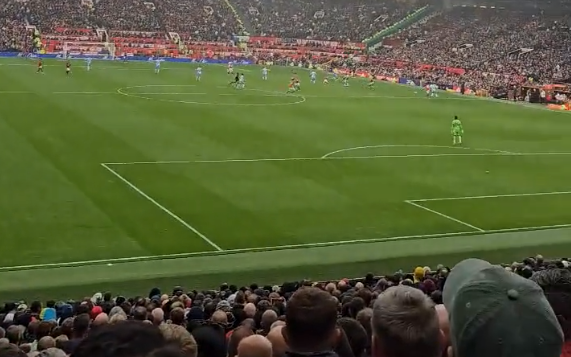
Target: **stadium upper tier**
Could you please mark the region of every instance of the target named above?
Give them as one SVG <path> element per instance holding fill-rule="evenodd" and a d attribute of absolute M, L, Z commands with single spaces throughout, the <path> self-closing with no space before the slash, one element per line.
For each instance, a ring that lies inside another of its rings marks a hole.
<path fill-rule="evenodd" d="M 422 0 L 390 1 L 366 0 L 347 1 L 341 0 L 315 1 L 311 0 L 274 0 L 268 1 L 246 0 L 171 0 L 151 1 L 135 0 L 131 1 L 109 0 L 66 0 L 58 1 L 30 0 L 26 2 L 7 0 L 0 6 L 1 10 L 0 17 L 5 21 L 25 21 L 40 28 L 44 33 L 49 32 L 58 27 L 77 28 L 101 26 L 114 30 L 156 31 L 160 30 L 187 33 L 193 38 L 199 40 L 222 40 L 244 31 L 254 35 L 262 35 L 327 40 L 343 40 L 360 41 L 382 30 L 423 5 Z"/>

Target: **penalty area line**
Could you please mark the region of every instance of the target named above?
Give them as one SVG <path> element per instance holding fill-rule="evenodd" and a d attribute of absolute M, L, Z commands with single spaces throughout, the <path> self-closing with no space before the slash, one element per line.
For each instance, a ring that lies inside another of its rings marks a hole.
<path fill-rule="evenodd" d="M 461 220 L 450 216 L 435 210 L 429 208 L 414 202 L 406 200 L 406 203 L 411 205 L 442 217 L 460 224 L 475 230 L 476 231 L 481 232 L 485 232 L 485 230 Z"/>
<path fill-rule="evenodd" d="M 474 196 L 456 197 L 434 198 L 421 199 L 407 200 L 410 202 L 419 202 L 442 201 L 465 200 L 486 199 L 500 198 L 509 197 L 529 197 L 538 196 L 561 195 L 566 195 L 571 194 L 571 191 L 554 191 L 552 192 L 525 193 L 513 194 L 506 194 L 488 195 Z"/>
<path fill-rule="evenodd" d="M 116 165 L 159 164 L 183 164 L 206 163 L 236 163 L 259 162 L 302 161 L 322 161 L 345 160 L 389 159 L 392 158 L 418 158 L 441 157 L 485 157 L 489 156 L 506 157 L 511 157 L 565 155 L 571 155 L 571 152 L 529 153 L 515 153 L 493 152 L 484 152 L 480 153 L 458 153 L 436 154 L 420 154 L 398 155 L 353 156 L 338 156 L 316 157 L 266 158 L 244 159 L 201 160 L 173 160 L 151 161 L 112 162 L 101 163 L 108 166 Z"/>
<path fill-rule="evenodd" d="M 134 184 L 132 183 L 117 172 L 105 164 L 100 165 L 121 181 L 127 185 L 140 195 L 147 200 L 152 203 L 161 210 L 170 216 L 199 237 L 205 242 L 211 246 L 218 251 L 223 251 L 223 249 L 195 228 L 161 204 L 140 189 Z"/>

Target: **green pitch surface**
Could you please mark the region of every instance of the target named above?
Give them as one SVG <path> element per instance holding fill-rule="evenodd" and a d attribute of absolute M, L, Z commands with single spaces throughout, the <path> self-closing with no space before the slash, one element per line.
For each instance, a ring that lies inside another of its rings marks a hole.
<path fill-rule="evenodd" d="M 165 63 L 157 76 L 153 64 L 96 62 L 89 73 L 81 61 L 74 62 L 71 75 L 66 77 L 62 61 L 45 62 L 45 74 L 35 74 L 35 63 L 24 60 L 0 61 L 0 161 L 3 169 L 0 178 L 0 267 L 0 296 L 62 286 L 113 287 L 135 289 L 157 279 L 223 274 L 252 278 L 266 278 L 252 273 L 258 265 L 282 278 L 294 274 L 272 271 L 295 267 L 298 278 L 324 276 L 335 271 L 330 264 L 360 263 L 353 268 L 373 270 L 379 259 L 397 259 L 385 250 L 400 252 L 399 258 L 424 256 L 415 250 L 420 241 L 439 248 L 426 255 L 503 251 L 499 259 L 525 253 L 520 247 L 543 252 L 552 243 L 560 255 L 569 254 L 564 236 L 545 229 L 571 227 L 571 116 L 538 108 L 443 94 L 428 100 L 420 89 L 381 83 L 370 91 L 363 79 L 351 79 L 349 89 L 334 81 L 324 85 L 322 72 L 316 84 L 310 84 L 308 71 L 298 70 L 303 90 L 290 96 L 285 94 L 292 69 L 272 68 L 267 81 L 262 81 L 260 66 L 235 68 L 246 75 L 246 90 L 237 90 L 228 84 L 231 79 L 222 66 L 204 66 L 201 83 L 194 80 L 195 65 Z M 461 117 L 466 132 L 463 146 L 453 146 L 449 125 L 454 115 Z M 200 284 L 214 286 L 223 280 L 218 275 L 200 280 Z M 531 238 L 518 232 L 544 229 Z M 280 249 L 278 257 L 259 252 Z"/>

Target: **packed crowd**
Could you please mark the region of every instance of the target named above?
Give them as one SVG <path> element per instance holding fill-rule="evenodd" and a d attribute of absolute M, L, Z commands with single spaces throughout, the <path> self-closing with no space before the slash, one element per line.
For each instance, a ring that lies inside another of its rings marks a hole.
<path fill-rule="evenodd" d="M 398 46 L 387 46 L 377 52 L 380 58 L 419 63 L 425 63 L 445 67 L 457 67 L 474 71 L 481 77 L 481 73 L 493 73 L 511 77 L 516 75 L 530 77 L 546 82 L 565 79 L 571 77 L 571 61 L 568 56 L 571 49 L 571 33 L 568 27 L 569 19 L 567 13 L 543 15 L 540 11 L 516 11 L 492 8 L 457 7 L 433 18 L 428 22 L 414 26 L 398 35 L 403 42 Z"/>
<path fill-rule="evenodd" d="M 399 272 L 389 276 L 377 277 L 370 274 L 363 278 L 323 282 L 298 281 L 285 283 L 280 286 L 259 286 L 255 284 L 243 287 L 223 284 L 217 291 L 186 291 L 177 286 L 168 294 L 154 288 L 145 296 L 127 298 L 106 293 L 97 293 L 80 301 L 55 302 L 7 303 L 0 311 L 0 356 L 29 357 L 113 357 L 134 356 L 225 357 L 229 356 L 252 357 L 320 356 L 339 357 L 412 357 L 531 356 L 551 357 L 568 356 L 571 351 L 571 273 L 569 260 L 546 261 L 541 255 L 505 266 L 494 265 L 478 259 L 466 259 L 451 269 L 440 265 L 434 271 L 429 267 L 417 267 L 410 275 Z"/>
<path fill-rule="evenodd" d="M 90 28 L 96 26 L 102 26 L 114 30 L 131 30 L 148 31 L 165 30 L 188 34 L 190 38 L 210 41 L 224 39 L 247 30 L 253 34 L 307 39 L 360 41 L 382 30 L 423 5 L 423 0 L 382 1 L 362 0 L 349 2 L 338 0 L 315 1 L 301 0 L 274 0 L 267 2 L 256 0 L 199 0 L 190 2 L 186 0 L 167 0 L 155 1 L 133 0 L 128 1 L 110 0 L 64 0 L 56 2 L 39 0 L 31 0 L 24 2 L 9 0 L 5 6 L 19 7 L 18 19 L 37 26 L 45 33 L 50 32 L 59 27 L 76 28 Z M 0 16 L 15 19 L 11 14 L 2 13 Z M 249 25 L 245 29 L 241 24 L 240 17 Z"/>
<path fill-rule="evenodd" d="M 293 38 L 358 42 L 379 32 L 404 17 L 409 13 L 423 6 L 422 2 L 418 0 L 392 1 L 361 0 L 357 1 L 331 0 L 314 1 L 302 0 L 274 0 L 270 1 L 256 0 L 233 0 L 243 17 L 251 26 L 255 35 Z"/>
<path fill-rule="evenodd" d="M 16 50 L 20 51 L 24 50 L 27 42 L 27 32 L 24 24 L 25 14 L 25 6 L 17 2 L 10 1 L 0 4 L 0 16 L 0 50 Z"/>
<path fill-rule="evenodd" d="M 242 30 L 238 22 L 238 20 L 224 0 L 194 0 L 191 2 L 184 0 L 163 0 L 159 2 L 156 2 L 157 10 L 160 14 L 166 30 L 177 32 L 182 36 L 185 41 L 193 40 L 196 41 L 223 41 L 231 39 L 233 34 L 239 34 Z"/>

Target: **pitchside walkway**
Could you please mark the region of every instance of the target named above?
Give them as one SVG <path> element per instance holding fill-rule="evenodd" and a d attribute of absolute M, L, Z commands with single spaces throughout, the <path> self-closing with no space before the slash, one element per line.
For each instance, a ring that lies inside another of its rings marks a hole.
<path fill-rule="evenodd" d="M 103 262 L 93 265 L 37 267 L 33 269 L 5 271 L 0 273 L 0 300 L 17 299 L 23 296 L 38 298 L 77 298 L 99 291 L 111 291 L 124 294 L 143 294 L 154 286 L 169 288 L 180 284 L 188 288 L 214 288 L 221 283 L 247 284 L 255 281 L 259 283 L 279 284 L 287 280 L 312 279 L 337 279 L 349 276 L 358 276 L 369 272 L 389 274 L 399 269 L 410 269 L 418 265 L 452 264 L 467 257 L 478 257 L 497 262 L 509 263 L 506 259 L 519 259 L 539 253 L 549 257 L 559 257 L 571 253 L 571 228 L 543 230 L 471 235 L 456 235 L 420 238 L 412 236 L 381 240 L 371 243 L 357 243 L 318 247 L 233 253 L 219 252 L 214 255 L 156 260 L 136 261 L 116 264 Z"/>

